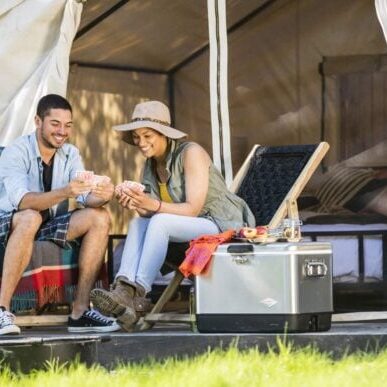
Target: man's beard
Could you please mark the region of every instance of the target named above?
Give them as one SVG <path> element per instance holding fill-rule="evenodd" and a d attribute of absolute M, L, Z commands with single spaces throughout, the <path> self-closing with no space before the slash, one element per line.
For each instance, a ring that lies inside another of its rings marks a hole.
<path fill-rule="evenodd" d="M 58 145 L 54 144 L 50 142 L 48 137 L 42 132 L 42 140 L 45 147 L 52 149 L 60 149 L 63 145 L 65 141 L 62 144 Z"/>

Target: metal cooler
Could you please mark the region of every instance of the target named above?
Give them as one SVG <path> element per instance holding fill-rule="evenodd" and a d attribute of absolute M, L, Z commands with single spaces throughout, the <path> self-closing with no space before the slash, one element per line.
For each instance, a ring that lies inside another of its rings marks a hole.
<path fill-rule="evenodd" d="M 267 244 L 233 243 L 220 245 L 213 256 L 207 273 L 195 277 L 195 304 L 197 328 L 201 332 L 293 332 L 322 331 L 330 329 L 333 308 L 332 291 L 332 251 L 330 243 L 313 242 L 277 243 Z"/>

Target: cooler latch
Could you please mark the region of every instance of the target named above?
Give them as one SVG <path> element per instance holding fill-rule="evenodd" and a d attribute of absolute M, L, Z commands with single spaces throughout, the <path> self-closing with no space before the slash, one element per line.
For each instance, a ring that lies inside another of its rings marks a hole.
<path fill-rule="evenodd" d="M 327 265 L 323 262 L 320 262 L 315 261 L 311 262 L 307 262 L 304 266 L 305 277 L 322 277 L 326 275 L 328 271 L 328 269 Z"/>
<path fill-rule="evenodd" d="M 233 256 L 232 259 L 236 264 L 243 264 L 248 263 L 249 260 L 248 257 L 239 255 L 235 256 Z"/>

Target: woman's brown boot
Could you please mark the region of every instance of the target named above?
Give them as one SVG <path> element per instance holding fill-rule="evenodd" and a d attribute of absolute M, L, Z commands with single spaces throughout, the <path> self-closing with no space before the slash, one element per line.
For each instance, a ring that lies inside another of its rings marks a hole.
<path fill-rule="evenodd" d="M 133 307 L 131 308 L 127 307 L 123 313 L 117 317 L 117 322 L 124 330 L 128 331 L 132 331 L 136 322 L 137 322 L 140 316 L 144 314 L 146 304 L 147 300 L 145 298 L 146 291 L 142 286 L 136 283 L 130 283 L 130 285 L 134 290 L 134 295 L 132 299 Z M 134 310 L 135 318 L 133 321 L 133 311 Z"/>
<path fill-rule="evenodd" d="M 135 295 L 136 288 L 120 277 L 119 276 L 113 284 L 110 291 L 99 288 L 93 289 L 90 294 L 90 299 L 93 304 L 93 306 L 103 314 L 107 316 L 115 317 L 122 327 L 127 330 L 131 329 L 133 325 L 137 320 L 136 312 L 134 306 L 133 299 Z"/>
<path fill-rule="evenodd" d="M 136 290 L 135 295 L 133 299 L 134 305 L 135 310 L 138 316 L 144 316 L 151 308 L 151 300 L 145 297 L 146 293 L 145 289 L 140 285 L 136 283 Z"/>

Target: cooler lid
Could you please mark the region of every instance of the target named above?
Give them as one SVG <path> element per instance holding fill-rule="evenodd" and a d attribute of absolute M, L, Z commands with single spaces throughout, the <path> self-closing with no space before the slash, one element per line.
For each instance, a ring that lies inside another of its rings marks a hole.
<path fill-rule="evenodd" d="M 274 243 L 263 244 L 253 243 L 227 243 L 219 245 L 214 255 L 227 255 L 234 254 L 236 255 L 241 254 L 268 255 L 273 254 L 277 255 L 282 253 L 287 255 L 292 254 L 332 254 L 332 247 L 330 242 L 299 242 L 295 243 L 285 242 L 276 242 Z"/>

